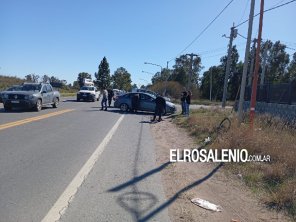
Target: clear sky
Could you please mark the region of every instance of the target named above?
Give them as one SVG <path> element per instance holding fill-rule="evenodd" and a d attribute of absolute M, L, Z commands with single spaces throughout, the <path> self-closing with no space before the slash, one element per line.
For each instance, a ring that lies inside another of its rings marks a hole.
<path fill-rule="evenodd" d="M 87 72 L 93 75 L 98 71 L 98 65 L 105 55 L 110 65 L 111 75 L 118 67 L 124 67 L 131 73 L 133 83 L 140 84 L 145 84 L 151 80 L 152 75 L 141 71 L 153 73 L 160 71 L 160 67 L 144 64 L 145 61 L 166 67 L 167 61 L 171 60 L 169 67 L 174 65 L 174 59 L 189 44 L 231 0 L 106 0 L 0 0 L 0 74 L 23 77 L 28 74 L 33 73 L 40 75 L 56 76 L 72 84 L 79 72 Z M 204 68 L 202 72 L 212 65 L 218 65 L 220 57 L 226 54 L 228 39 L 221 36 L 225 33 L 228 37 L 232 23 L 238 24 L 249 17 L 250 0 L 234 0 L 222 15 L 211 25 L 209 29 L 183 53 L 196 53 L 201 55 Z M 296 49 L 296 31 L 295 27 L 296 15 L 296 1 L 290 4 L 266 13 L 264 17 L 263 32 L 263 39 L 280 40 L 291 48 Z M 238 47 L 240 55 L 240 60 L 243 60 L 246 40 L 239 36 L 233 41 Z M 284 3 L 290 0 L 265 0 L 265 9 Z M 238 32 L 243 36 L 247 36 L 247 23 L 238 28 Z M 257 36 L 259 16 L 254 19 L 253 37 Z M 259 12 L 259 0 L 256 0 L 255 14 Z M 291 54 L 296 51 L 287 48 L 287 52 Z"/>

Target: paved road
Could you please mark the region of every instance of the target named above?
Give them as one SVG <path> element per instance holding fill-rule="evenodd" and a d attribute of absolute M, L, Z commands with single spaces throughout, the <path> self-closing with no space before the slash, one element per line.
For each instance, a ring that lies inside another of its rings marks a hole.
<path fill-rule="evenodd" d="M 65 99 L 58 109 L 47 108 L 38 113 L 32 112 L 14 111 L 6 114 L 0 105 L 0 222 L 54 221 L 58 215 L 59 221 L 69 222 L 86 221 L 169 221 L 167 209 L 160 210 L 158 207 L 165 201 L 164 193 L 158 173 L 145 177 L 145 173 L 155 169 L 154 143 L 150 133 L 148 121 L 149 117 L 145 114 L 122 114 L 112 108 L 108 111 L 99 111 L 98 102 L 92 103 L 77 102 Z M 67 112 L 59 112 L 63 110 Z"/>

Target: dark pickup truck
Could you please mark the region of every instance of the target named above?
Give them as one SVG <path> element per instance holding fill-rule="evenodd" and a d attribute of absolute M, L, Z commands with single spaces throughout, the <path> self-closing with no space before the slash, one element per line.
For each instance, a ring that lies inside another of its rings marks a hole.
<path fill-rule="evenodd" d="M 60 94 L 58 91 L 54 91 L 50 84 L 36 83 L 24 83 L 18 90 L 14 91 L 6 91 L 2 93 L 2 98 L 4 106 L 5 111 L 10 111 L 13 107 L 33 109 L 36 111 L 40 111 L 42 108 L 42 106 L 52 105 L 56 109 L 58 105 L 60 100 Z"/>

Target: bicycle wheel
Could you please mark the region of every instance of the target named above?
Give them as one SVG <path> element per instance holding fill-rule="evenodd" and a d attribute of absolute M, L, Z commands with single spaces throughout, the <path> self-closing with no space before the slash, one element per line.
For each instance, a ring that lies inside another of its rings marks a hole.
<path fill-rule="evenodd" d="M 217 129 L 218 133 L 221 133 L 226 132 L 230 129 L 231 125 L 231 122 L 229 118 L 227 117 L 223 119 L 220 123 Z"/>

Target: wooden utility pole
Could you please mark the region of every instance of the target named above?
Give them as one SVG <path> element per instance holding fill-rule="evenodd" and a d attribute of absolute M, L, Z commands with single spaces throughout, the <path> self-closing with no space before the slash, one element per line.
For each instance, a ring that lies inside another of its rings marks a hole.
<path fill-rule="evenodd" d="M 234 26 L 230 28 L 232 29 L 231 30 L 229 40 L 230 38 L 229 44 L 227 60 L 225 76 L 224 81 L 223 95 L 222 102 L 222 108 L 225 108 L 226 103 L 227 91 L 228 80 L 229 78 L 230 68 L 232 60 L 231 58 L 232 50 L 233 39 L 235 38 L 237 33 L 237 28 L 236 30 Z"/>
<path fill-rule="evenodd" d="M 249 53 L 251 42 L 252 30 L 253 24 L 254 10 L 255 4 L 255 0 L 251 0 L 251 4 L 249 17 L 248 34 L 246 46 L 245 51 L 245 57 L 244 62 L 242 79 L 241 84 L 240 93 L 240 97 L 238 107 L 238 121 L 239 125 L 241 124 L 243 115 L 243 107 L 245 90 L 247 74 L 249 57 Z"/>
<path fill-rule="evenodd" d="M 193 72 L 193 57 L 195 56 L 197 57 L 198 55 L 192 53 L 190 54 L 186 54 L 186 56 L 190 56 L 190 70 L 188 76 L 187 90 L 190 90 L 191 80 L 191 79 Z"/>
<path fill-rule="evenodd" d="M 256 56 L 255 70 L 254 73 L 252 88 L 251 100 L 250 113 L 250 127 L 253 128 L 254 122 L 255 112 L 256 100 L 257 92 L 258 74 L 260 63 L 260 51 L 261 41 L 263 22 L 264 4 L 264 0 L 261 0 L 260 8 L 260 12 L 259 27 L 257 43 Z"/>

